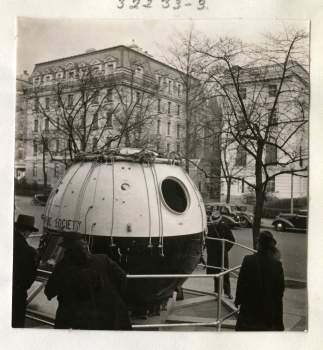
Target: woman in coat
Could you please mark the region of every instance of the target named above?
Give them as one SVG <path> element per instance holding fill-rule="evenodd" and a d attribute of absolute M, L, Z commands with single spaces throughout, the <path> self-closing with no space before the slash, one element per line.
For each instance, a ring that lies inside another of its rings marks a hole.
<path fill-rule="evenodd" d="M 282 265 L 278 257 L 275 239 L 270 231 L 264 231 L 260 233 L 258 241 L 258 252 L 252 255 L 245 256 L 239 273 L 235 302 L 236 306 L 240 306 L 240 310 L 236 326 L 236 331 L 280 331 L 284 330 L 283 319 L 283 304 L 284 282 L 284 275 Z"/>
<path fill-rule="evenodd" d="M 102 330 L 127 330 L 131 329 L 131 325 L 126 305 L 123 299 L 125 288 L 126 276 L 123 270 L 113 261 L 107 256 L 103 254 L 90 254 L 88 249 L 87 242 L 79 238 L 65 239 L 62 245 L 66 249 L 62 261 L 59 262 L 51 275 L 45 288 L 45 294 L 49 300 L 57 296 L 59 305 L 56 313 L 55 328 L 91 329 Z"/>

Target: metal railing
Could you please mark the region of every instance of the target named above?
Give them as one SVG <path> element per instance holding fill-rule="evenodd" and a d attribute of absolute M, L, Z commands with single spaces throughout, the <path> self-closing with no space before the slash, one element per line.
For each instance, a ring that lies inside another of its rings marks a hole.
<path fill-rule="evenodd" d="M 219 280 L 218 286 L 217 309 L 217 316 L 215 321 L 211 322 L 171 323 L 149 324 L 133 325 L 132 328 L 136 330 L 137 329 L 175 328 L 188 327 L 206 327 L 216 327 L 219 332 L 223 322 L 238 313 L 238 310 L 234 310 L 225 316 L 221 317 L 222 308 L 223 280 L 224 276 L 240 269 L 241 265 L 230 268 L 226 268 L 224 263 L 225 251 L 225 244 L 229 243 L 254 253 L 256 250 L 242 244 L 225 239 L 209 237 L 206 237 L 207 240 L 211 240 L 220 241 L 222 250 L 221 261 L 221 265 L 220 267 L 204 264 L 198 264 L 208 268 L 212 268 L 222 270 L 218 273 L 202 274 L 161 274 L 139 275 L 127 275 L 127 279 L 170 278 L 218 278 Z M 54 324 L 49 320 L 45 320 L 42 316 L 35 312 L 29 310 L 26 315 L 26 317 L 32 320 L 52 326 Z M 50 275 L 49 271 L 38 269 L 38 272 L 46 278 Z M 202 291 L 198 291 L 199 293 L 208 295 L 209 293 Z M 37 293 L 33 293 L 33 297 L 28 299 L 30 301 L 35 297 Z M 43 288 L 39 287 L 39 291 Z"/>
<path fill-rule="evenodd" d="M 160 278 L 219 278 L 218 288 L 217 309 L 217 317 L 215 321 L 211 322 L 194 322 L 190 323 L 154 324 L 132 325 L 132 329 L 168 328 L 200 326 L 208 326 L 212 327 L 216 326 L 219 332 L 221 329 L 222 323 L 229 318 L 236 314 L 237 314 L 238 310 L 234 310 L 227 315 L 221 318 L 222 307 L 223 281 L 224 276 L 240 269 L 241 265 L 236 266 L 231 268 L 225 268 L 224 264 L 225 256 L 225 244 L 228 243 L 235 245 L 254 253 L 256 250 L 242 244 L 225 239 L 209 237 L 206 237 L 207 240 L 211 240 L 220 241 L 222 250 L 221 261 L 221 267 L 218 267 L 205 264 L 200 264 L 206 267 L 220 269 L 221 272 L 213 274 L 167 274 L 159 275 L 161 274 L 139 275 L 127 275 L 127 278 L 132 279 Z M 198 291 L 203 294 L 203 291 Z"/>

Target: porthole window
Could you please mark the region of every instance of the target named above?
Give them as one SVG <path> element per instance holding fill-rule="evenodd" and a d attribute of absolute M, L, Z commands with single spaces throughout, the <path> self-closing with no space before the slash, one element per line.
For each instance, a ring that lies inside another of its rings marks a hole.
<path fill-rule="evenodd" d="M 167 178 L 162 181 L 161 187 L 162 197 L 164 202 L 169 209 L 179 214 L 184 212 L 187 208 L 189 203 L 187 191 L 182 183 L 178 180 L 174 178 Z"/>

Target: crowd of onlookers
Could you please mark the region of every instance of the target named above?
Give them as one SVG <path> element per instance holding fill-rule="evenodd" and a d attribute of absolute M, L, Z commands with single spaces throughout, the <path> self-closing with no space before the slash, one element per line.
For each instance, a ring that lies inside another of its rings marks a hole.
<path fill-rule="evenodd" d="M 239 273 L 234 303 L 239 309 L 236 327 L 236 331 L 279 331 L 284 330 L 283 319 L 284 274 L 280 257 L 280 253 L 276 245 L 277 243 L 270 231 L 262 231 L 259 235 L 257 245 L 257 252 L 253 254 L 244 257 Z M 226 224 L 222 222 L 220 213 L 213 213 L 208 223 L 208 239 L 206 239 L 207 257 L 207 272 L 214 274 L 221 272 L 222 258 L 223 253 L 223 269 L 229 268 L 229 251 L 233 246 L 235 239 L 230 229 Z M 230 284 L 230 273 L 226 273 L 223 278 L 223 292 L 232 300 Z M 214 292 L 219 293 L 219 279 L 214 277 Z M 225 240 L 223 245 L 221 239 Z M 221 251 L 223 246 L 224 252 Z"/>
<path fill-rule="evenodd" d="M 56 265 L 47 282 L 44 292 L 49 300 L 57 296 L 58 306 L 56 313 L 55 328 L 89 329 L 106 330 L 128 330 L 132 329 L 128 309 L 125 301 L 126 281 L 126 274 L 117 263 L 104 254 L 91 254 L 87 243 L 80 234 L 74 233 L 69 235 L 63 239 L 61 245 L 64 249 L 64 256 Z M 283 319 L 283 309 L 284 275 L 279 252 L 276 246 L 276 242 L 270 231 L 264 231 L 259 234 L 257 253 L 245 256 L 239 273 L 234 304 L 239 308 L 236 330 L 245 331 L 284 330 Z M 12 327 L 24 327 L 25 319 L 27 292 L 35 279 L 39 260 L 39 256 L 36 250 L 27 244 L 26 240 L 31 232 L 39 231 L 34 225 L 34 217 L 26 215 L 19 215 L 14 228 L 13 281 L 12 300 Z M 214 212 L 208 223 L 208 237 L 213 239 L 206 239 L 207 257 L 207 273 L 217 274 L 222 271 L 221 264 L 225 270 L 229 267 L 229 252 L 235 241 L 234 237 L 229 227 L 222 222 L 220 214 L 216 217 Z M 232 299 L 229 272 L 223 276 L 223 293 Z M 214 277 L 214 292 L 219 294 L 219 279 Z M 224 239 L 225 245 L 220 241 Z"/>

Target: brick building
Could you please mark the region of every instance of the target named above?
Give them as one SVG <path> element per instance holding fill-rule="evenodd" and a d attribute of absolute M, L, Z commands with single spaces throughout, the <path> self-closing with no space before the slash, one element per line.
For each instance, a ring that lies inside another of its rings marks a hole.
<path fill-rule="evenodd" d="M 185 119 L 184 88 L 177 70 L 157 60 L 134 44 L 130 46 L 118 46 L 101 50 L 91 49 L 84 53 L 51 61 L 36 64 L 29 80 L 32 86 L 27 91 L 26 136 L 25 173 L 27 182 L 43 184 L 45 175 L 49 184 L 54 184 L 63 173 L 71 157 L 78 152 L 98 151 L 124 146 L 153 149 L 167 156 L 172 152 L 183 154 L 185 138 Z M 202 173 L 192 169 L 192 177 L 201 190 L 207 197 L 209 188 Z M 198 162 L 204 161 L 204 144 L 199 137 L 195 137 L 194 157 L 198 156 Z M 204 118 L 206 112 L 205 107 L 195 119 Z"/>

